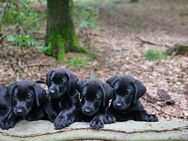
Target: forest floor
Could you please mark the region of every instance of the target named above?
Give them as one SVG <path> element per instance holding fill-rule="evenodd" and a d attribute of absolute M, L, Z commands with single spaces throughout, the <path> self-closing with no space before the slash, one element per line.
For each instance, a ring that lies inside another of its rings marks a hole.
<path fill-rule="evenodd" d="M 155 48 L 160 50 L 164 50 L 168 49 L 163 45 L 171 45 L 188 40 L 188 4 L 187 0 L 170 0 L 144 0 L 134 4 L 127 1 L 123 1 L 113 4 L 102 2 L 98 12 L 97 23 L 98 28 L 94 29 L 87 29 L 86 32 L 78 28 L 77 30 L 78 36 L 83 45 L 85 44 L 89 44 L 88 49 L 96 52 L 96 59 L 92 59 L 85 55 L 76 53 L 67 53 L 65 57 L 65 61 L 57 64 L 54 58 L 48 57 L 33 49 L 26 51 L 6 52 L 4 58 L 3 63 L 0 63 L 0 82 L 7 84 L 16 79 L 31 79 L 36 80 L 40 79 L 44 80 L 46 72 L 53 68 L 62 66 L 71 70 L 81 79 L 96 77 L 101 79 L 104 81 L 111 76 L 117 74 L 128 74 L 142 81 L 147 89 L 147 93 L 141 100 L 148 112 L 157 114 L 160 120 L 181 119 L 188 119 L 188 57 L 182 56 L 169 56 L 165 59 L 153 61 L 149 61 L 145 59 L 144 54 L 148 48 Z M 87 64 L 83 66 L 79 66 L 69 65 L 68 60 L 73 56 L 81 56 L 87 58 Z M 161 46 L 147 44 L 142 42 L 139 38 L 140 38 L 159 43 Z M 45 25 L 41 30 L 41 38 L 44 37 L 45 31 Z M 15 58 L 19 58 L 19 63 L 15 63 Z"/>

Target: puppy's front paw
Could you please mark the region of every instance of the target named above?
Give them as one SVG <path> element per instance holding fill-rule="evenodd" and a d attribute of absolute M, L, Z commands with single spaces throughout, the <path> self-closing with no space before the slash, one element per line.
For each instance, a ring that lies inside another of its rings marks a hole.
<path fill-rule="evenodd" d="M 74 122 L 74 118 L 70 118 L 66 116 L 60 116 L 62 117 L 57 117 L 54 122 L 55 129 L 57 129 L 58 130 L 70 125 L 71 124 Z"/>
<path fill-rule="evenodd" d="M 147 121 L 150 122 L 157 122 L 158 121 L 158 117 L 156 115 L 152 114 L 151 114 L 149 115 L 148 116 Z"/>
<path fill-rule="evenodd" d="M 104 126 L 103 122 L 101 120 L 97 119 L 93 119 L 90 123 L 90 127 L 96 129 L 103 128 Z"/>
<path fill-rule="evenodd" d="M 15 123 L 13 121 L 9 121 L 5 120 L 7 121 L 3 121 L 1 125 L 1 127 L 3 130 L 7 130 L 13 127 L 14 127 Z"/>
<path fill-rule="evenodd" d="M 103 121 L 105 124 L 109 124 L 117 122 L 116 121 L 116 120 L 115 116 L 108 114 L 104 116 Z"/>

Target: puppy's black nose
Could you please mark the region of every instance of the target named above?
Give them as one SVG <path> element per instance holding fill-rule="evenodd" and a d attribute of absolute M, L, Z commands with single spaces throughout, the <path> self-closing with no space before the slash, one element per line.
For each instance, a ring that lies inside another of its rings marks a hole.
<path fill-rule="evenodd" d="M 16 112 L 19 113 L 23 113 L 23 110 L 21 109 L 17 109 Z"/>
<path fill-rule="evenodd" d="M 122 103 L 118 102 L 114 105 L 116 105 L 116 107 L 121 107 L 122 105 Z"/>
<path fill-rule="evenodd" d="M 83 113 L 85 113 L 87 115 L 91 115 L 95 112 L 94 111 L 92 108 L 88 107 L 83 107 L 82 109 Z"/>
<path fill-rule="evenodd" d="M 92 111 L 89 109 L 84 109 L 84 112 L 89 113 Z"/>
<path fill-rule="evenodd" d="M 22 108 L 16 108 L 15 113 L 15 114 L 20 115 L 24 115 L 26 112 L 26 110 Z"/>
<path fill-rule="evenodd" d="M 48 92 L 51 94 L 55 94 L 55 90 L 52 89 Z"/>

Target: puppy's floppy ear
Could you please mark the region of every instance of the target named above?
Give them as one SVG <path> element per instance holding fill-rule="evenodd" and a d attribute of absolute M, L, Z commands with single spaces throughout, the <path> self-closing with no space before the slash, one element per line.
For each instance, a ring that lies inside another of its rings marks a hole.
<path fill-rule="evenodd" d="M 10 97 L 11 101 L 11 105 L 13 102 L 13 94 L 15 90 L 18 86 L 18 83 L 16 82 L 13 83 L 8 86 L 8 93 Z"/>
<path fill-rule="evenodd" d="M 80 93 L 81 91 L 85 85 L 86 81 L 87 80 L 78 80 L 76 84 L 76 88 Z"/>
<path fill-rule="evenodd" d="M 146 89 L 144 85 L 142 84 L 143 83 L 138 80 L 135 80 L 132 82 L 135 89 L 134 101 L 132 102 L 136 103 L 138 99 L 144 95 L 146 91 Z"/>
<path fill-rule="evenodd" d="M 32 85 L 31 86 L 33 89 L 35 93 L 35 97 L 37 106 L 40 107 L 42 103 L 43 104 L 47 99 L 46 91 L 39 85 L 40 84 L 35 83 Z"/>
<path fill-rule="evenodd" d="M 69 73 L 66 73 L 68 77 L 68 92 L 73 91 L 76 89 L 76 84 L 78 80 L 77 76 L 71 72 L 67 72 Z"/>
<path fill-rule="evenodd" d="M 110 85 L 106 84 L 103 84 L 101 87 L 103 94 L 103 108 L 105 109 L 106 108 L 107 109 L 109 104 L 109 100 L 112 99 L 113 95 L 113 89 Z"/>
<path fill-rule="evenodd" d="M 49 87 L 51 79 L 52 73 L 55 71 L 51 70 L 53 71 L 49 71 L 46 75 L 46 83 L 48 87 Z"/>
<path fill-rule="evenodd" d="M 112 87 L 113 87 L 115 83 L 116 83 L 119 78 L 119 76 L 117 75 L 115 76 L 114 76 L 108 79 L 106 82 L 108 84 Z"/>

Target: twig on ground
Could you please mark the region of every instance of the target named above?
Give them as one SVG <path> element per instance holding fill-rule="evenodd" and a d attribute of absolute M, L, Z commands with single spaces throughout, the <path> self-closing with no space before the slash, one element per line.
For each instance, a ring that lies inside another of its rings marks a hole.
<path fill-rule="evenodd" d="M 140 40 L 142 43 L 147 44 L 158 46 L 163 46 L 169 48 L 173 48 L 173 45 L 162 44 L 152 41 L 145 39 L 142 37 L 136 36 L 136 38 Z"/>
<path fill-rule="evenodd" d="M 160 101 L 156 103 L 156 104 L 160 106 L 173 105 L 175 105 L 175 99 L 168 99 L 170 100 Z M 177 99 L 177 98 L 176 97 L 176 99 Z"/>

